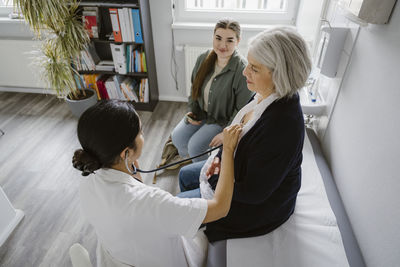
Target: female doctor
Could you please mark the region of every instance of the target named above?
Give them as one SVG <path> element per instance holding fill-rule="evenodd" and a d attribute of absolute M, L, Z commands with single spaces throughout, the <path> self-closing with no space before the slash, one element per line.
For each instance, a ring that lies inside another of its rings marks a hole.
<path fill-rule="evenodd" d="M 148 186 L 143 183 L 140 175 L 133 172 L 132 164 L 139 168 L 138 159 L 141 154 L 144 140 L 141 130 L 140 119 L 131 103 L 117 100 L 99 102 L 84 112 L 78 123 L 78 138 L 82 148 L 75 151 L 72 162 L 74 167 L 82 171 L 82 175 L 88 177 L 82 180 L 80 187 L 81 206 L 86 218 L 95 229 L 98 239 L 97 255 L 99 266 L 202 266 L 204 258 L 192 239 L 196 234 L 201 224 L 211 222 L 226 216 L 229 210 L 233 191 L 233 155 L 241 129 L 240 125 L 235 125 L 225 128 L 223 132 L 224 146 L 219 182 L 213 200 L 207 200 L 198 198 L 186 199 L 175 197 L 169 193 L 158 188 Z"/>

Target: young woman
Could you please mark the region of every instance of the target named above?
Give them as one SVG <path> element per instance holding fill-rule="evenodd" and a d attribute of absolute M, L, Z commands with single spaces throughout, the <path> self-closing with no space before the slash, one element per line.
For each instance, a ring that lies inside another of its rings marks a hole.
<path fill-rule="evenodd" d="M 291 28 L 276 28 L 260 33 L 250 42 L 248 56 L 248 64 L 243 73 L 246 78 L 248 89 L 256 94 L 254 99 L 239 111 L 232 123 L 241 123 L 244 127 L 234 156 L 234 174 L 235 180 L 233 197 L 230 211 L 226 217 L 212 223 L 208 223 L 205 232 L 210 242 L 219 241 L 233 238 L 257 236 L 265 234 L 275 229 L 285 222 L 293 213 L 297 196 L 301 183 L 302 150 L 304 137 L 304 121 L 297 91 L 303 87 L 311 70 L 311 63 L 306 44 L 302 37 Z M 210 183 L 213 187 L 221 181 L 214 177 L 207 179 L 220 165 L 220 160 L 224 161 L 224 156 L 218 155 L 217 157 L 211 156 L 206 163 L 195 163 L 182 168 L 180 174 L 180 186 L 184 197 L 203 196 L 209 194 L 208 190 Z M 205 175 L 200 176 L 202 167 Z M 217 266 L 225 266 L 219 262 Z"/>
<path fill-rule="evenodd" d="M 211 147 L 222 144 L 222 129 L 227 125 L 229 125 L 236 114 L 249 100 L 251 96 L 251 92 L 247 88 L 246 81 L 242 74 L 247 62 L 236 50 L 240 40 L 240 27 L 238 22 L 228 19 L 223 19 L 218 21 L 214 29 L 213 40 L 213 49 L 202 54 L 198 57 L 192 73 L 192 87 L 191 94 L 189 98 L 189 111 L 172 132 L 172 142 L 178 150 L 180 156 L 183 157 L 193 156 L 205 151 Z M 199 158 L 193 160 L 198 161 L 204 160 L 207 156 Z"/>
<path fill-rule="evenodd" d="M 220 184 L 216 189 L 215 197 L 211 200 L 197 199 L 183 199 L 175 197 L 161 189 L 144 185 L 139 174 L 135 174 L 132 165 L 139 167 L 138 160 L 142 152 L 144 140 L 141 130 L 140 120 L 131 103 L 117 100 L 109 100 L 99 102 L 83 113 L 79 120 L 77 129 L 79 141 L 83 148 L 75 151 L 72 162 L 74 167 L 82 171 L 82 176 L 89 176 L 81 181 L 80 194 L 82 210 L 89 223 L 94 226 L 98 239 L 98 258 L 101 266 L 202 266 L 204 258 L 191 238 L 195 235 L 201 224 L 217 220 L 225 216 L 229 210 L 233 188 L 233 155 L 241 128 L 238 124 L 224 129 L 224 148 L 220 179 Z"/>

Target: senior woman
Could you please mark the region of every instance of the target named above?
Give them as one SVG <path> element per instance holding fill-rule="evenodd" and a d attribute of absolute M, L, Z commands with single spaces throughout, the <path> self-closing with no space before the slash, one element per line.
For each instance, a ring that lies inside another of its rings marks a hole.
<path fill-rule="evenodd" d="M 241 123 L 243 128 L 235 154 L 234 163 L 234 177 L 235 181 L 233 197 L 230 210 L 227 216 L 217 221 L 207 224 L 205 232 L 210 242 L 236 238 L 258 236 L 272 231 L 284 223 L 294 211 L 296 199 L 301 183 L 301 174 L 302 152 L 304 137 L 304 126 L 303 115 L 299 101 L 298 90 L 303 87 L 309 75 L 311 68 L 311 63 L 306 44 L 302 37 L 291 28 L 280 27 L 264 31 L 250 41 L 248 55 L 248 64 L 243 73 L 247 80 L 248 89 L 255 93 L 254 99 L 239 111 L 231 124 Z M 214 189 L 219 179 L 214 175 L 210 179 L 210 174 L 218 172 L 221 156 L 220 152 L 217 156 L 211 155 L 207 162 L 195 163 L 182 168 L 179 175 L 181 189 L 183 197 L 191 197 L 201 195 L 207 198 L 209 185 Z"/>

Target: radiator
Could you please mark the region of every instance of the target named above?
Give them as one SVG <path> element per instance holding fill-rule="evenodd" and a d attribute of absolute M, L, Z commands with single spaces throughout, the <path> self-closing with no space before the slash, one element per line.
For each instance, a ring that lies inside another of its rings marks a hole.
<path fill-rule="evenodd" d="M 186 88 L 187 96 L 189 96 L 191 91 L 191 77 L 193 68 L 195 65 L 197 57 L 202 53 L 211 48 L 212 47 L 202 47 L 186 45 L 184 46 L 185 68 L 185 79 L 186 85 L 185 83 Z M 244 56 L 248 55 L 247 54 L 247 48 L 241 47 L 239 47 L 239 53 Z"/>
<path fill-rule="evenodd" d="M 187 45 L 184 46 L 185 64 L 185 83 L 186 88 L 187 96 L 189 96 L 191 92 L 191 79 L 192 71 L 195 65 L 197 57 L 202 53 L 211 48 L 209 47 L 199 47 Z"/>
<path fill-rule="evenodd" d="M 38 49 L 38 41 L 28 40 L 14 40 L 2 39 L 0 42 L 0 56 L 1 60 L 0 65 L 0 87 L 31 88 L 38 88 L 38 90 L 45 87 L 44 82 L 40 80 L 40 70 L 32 64 L 33 62 L 31 50 Z"/>

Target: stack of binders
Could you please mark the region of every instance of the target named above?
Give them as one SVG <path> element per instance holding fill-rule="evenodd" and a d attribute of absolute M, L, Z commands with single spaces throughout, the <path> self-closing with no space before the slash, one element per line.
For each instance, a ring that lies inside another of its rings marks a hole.
<path fill-rule="evenodd" d="M 143 39 L 142 34 L 140 19 L 140 14 L 138 9 L 124 8 L 109 8 L 109 11 L 112 25 L 114 41 L 117 42 L 134 42 L 139 44 L 143 43 Z"/>

